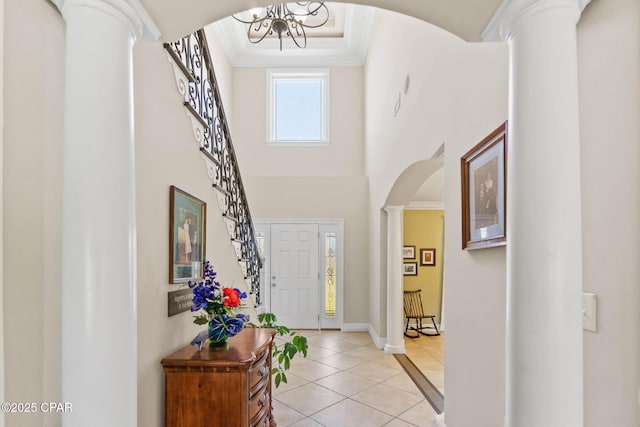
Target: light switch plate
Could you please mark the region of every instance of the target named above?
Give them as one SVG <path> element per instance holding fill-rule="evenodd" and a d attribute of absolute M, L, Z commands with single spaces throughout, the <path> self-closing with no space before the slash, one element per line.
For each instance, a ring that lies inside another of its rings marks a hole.
<path fill-rule="evenodd" d="M 596 332 L 596 324 L 597 304 L 596 295 L 592 293 L 583 293 L 583 329 L 589 331 Z"/>

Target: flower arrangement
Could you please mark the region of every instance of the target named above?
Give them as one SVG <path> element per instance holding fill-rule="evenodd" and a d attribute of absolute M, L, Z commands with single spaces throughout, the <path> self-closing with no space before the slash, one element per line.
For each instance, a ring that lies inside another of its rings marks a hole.
<path fill-rule="evenodd" d="M 217 274 L 208 260 L 204 262 L 204 280 L 199 282 L 191 282 L 187 283 L 193 292 L 191 311 L 196 312 L 203 309 L 204 313 L 194 316 L 194 323 L 200 325 L 208 324 L 208 337 L 212 345 L 226 342 L 227 338 L 232 337 L 239 333 L 243 328 L 248 319 L 244 314 L 236 314 L 233 310 L 242 306 L 241 300 L 247 298 L 247 294 L 236 288 L 225 288 L 216 280 Z"/>

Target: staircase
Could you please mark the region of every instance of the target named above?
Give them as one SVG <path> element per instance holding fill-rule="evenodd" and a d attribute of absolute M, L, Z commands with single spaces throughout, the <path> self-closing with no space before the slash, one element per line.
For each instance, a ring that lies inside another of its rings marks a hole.
<path fill-rule="evenodd" d="M 255 307 L 261 306 L 260 285 L 260 270 L 262 266 L 248 204 L 230 134 L 204 30 L 199 30 L 194 33 L 174 42 L 164 44 L 165 50 L 173 66 L 177 87 L 184 100 L 183 104 L 191 120 L 194 137 L 206 161 L 208 176 L 212 181 L 230 240 L 236 254 Z"/>

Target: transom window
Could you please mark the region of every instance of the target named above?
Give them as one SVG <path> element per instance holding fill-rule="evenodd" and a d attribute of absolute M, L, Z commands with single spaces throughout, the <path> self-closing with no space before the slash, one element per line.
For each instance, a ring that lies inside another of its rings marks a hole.
<path fill-rule="evenodd" d="M 328 144 L 328 71 L 292 72 L 280 72 L 270 71 L 268 75 L 270 91 L 269 120 L 270 125 L 268 143 L 272 145 L 282 145 L 311 146 Z"/>

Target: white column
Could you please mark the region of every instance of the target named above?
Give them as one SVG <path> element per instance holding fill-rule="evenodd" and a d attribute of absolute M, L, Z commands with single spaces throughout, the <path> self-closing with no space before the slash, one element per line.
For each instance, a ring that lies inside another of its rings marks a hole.
<path fill-rule="evenodd" d="M 507 41 L 510 49 L 510 92 L 508 134 L 507 293 L 507 427 L 581 427 L 583 423 L 583 360 L 581 299 L 582 285 L 581 198 L 576 45 L 576 25 L 583 7 L 578 0 L 527 0 L 503 2 L 488 29 Z"/>
<path fill-rule="evenodd" d="M 403 305 L 403 285 L 402 262 L 403 232 L 403 206 L 388 206 L 384 208 L 387 213 L 388 222 L 387 239 L 387 340 L 383 350 L 387 353 L 406 353 L 403 336 L 402 327 Z"/>
<path fill-rule="evenodd" d="M 63 196 L 62 285 L 62 400 L 72 405 L 72 412 L 63 414 L 62 424 L 66 426 L 91 427 L 137 426 L 137 348 L 135 186 L 133 122 L 132 50 L 135 40 L 141 36 L 144 26 L 138 13 L 125 0 L 58 0 L 57 4 L 66 22 L 66 53 Z"/>

